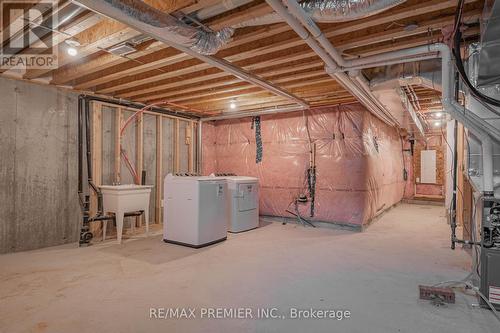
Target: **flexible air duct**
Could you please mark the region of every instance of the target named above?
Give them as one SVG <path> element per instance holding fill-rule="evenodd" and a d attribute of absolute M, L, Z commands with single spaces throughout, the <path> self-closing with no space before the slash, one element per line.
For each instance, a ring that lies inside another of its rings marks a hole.
<path fill-rule="evenodd" d="M 373 15 L 377 14 L 390 8 L 406 2 L 406 0 L 307 0 L 300 3 L 300 5 L 309 15 L 315 22 L 326 23 L 332 23 L 348 21 L 364 18 Z M 275 12 L 243 22 L 233 26 L 233 28 L 239 28 L 249 26 L 256 26 L 283 22 L 282 18 Z"/>
<path fill-rule="evenodd" d="M 102 0 L 105 2 L 129 16 L 146 24 L 162 29 L 165 38 L 183 46 L 187 47 L 201 54 L 208 55 L 214 54 L 229 41 L 234 31 L 232 28 L 223 28 L 218 31 L 208 31 L 201 28 L 190 26 L 172 16 L 150 6 L 142 1 L 132 0 Z"/>

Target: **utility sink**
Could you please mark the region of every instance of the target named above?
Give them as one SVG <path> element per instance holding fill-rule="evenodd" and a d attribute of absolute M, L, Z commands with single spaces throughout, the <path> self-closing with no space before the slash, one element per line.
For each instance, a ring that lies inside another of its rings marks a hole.
<path fill-rule="evenodd" d="M 149 189 L 155 186 L 151 185 L 146 185 L 126 184 L 122 184 L 120 185 L 101 185 L 99 186 L 101 189 L 112 190 L 122 191 L 127 190 Z"/>
<path fill-rule="evenodd" d="M 103 209 L 105 213 L 114 213 L 116 217 L 117 233 L 117 237 L 118 243 L 121 243 L 123 228 L 123 224 L 124 214 L 137 211 L 144 211 L 143 215 L 147 234 L 149 230 L 149 210 L 150 196 L 153 185 L 146 185 L 125 184 L 121 185 L 103 185 L 99 186 L 103 196 Z M 103 240 L 105 240 L 107 221 L 103 221 Z M 133 232 L 135 228 L 135 223 L 131 223 Z"/>

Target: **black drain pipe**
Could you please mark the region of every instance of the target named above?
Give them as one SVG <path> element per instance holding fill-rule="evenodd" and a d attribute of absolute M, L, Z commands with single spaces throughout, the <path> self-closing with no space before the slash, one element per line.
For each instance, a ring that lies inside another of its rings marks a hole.
<path fill-rule="evenodd" d="M 84 126 L 83 103 L 86 109 L 87 104 L 81 94 L 78 98 L 78 173 L 79 177 L 78 182 L 78 194 L 81 207 L 82 211 L 82 224 L 80 230 L 79 245 L 81 246 L 88 245 L 93 237 L 93 234 L 90 232 L 89 221 L 90 196 L 83 193 L 83 136 Z"/>

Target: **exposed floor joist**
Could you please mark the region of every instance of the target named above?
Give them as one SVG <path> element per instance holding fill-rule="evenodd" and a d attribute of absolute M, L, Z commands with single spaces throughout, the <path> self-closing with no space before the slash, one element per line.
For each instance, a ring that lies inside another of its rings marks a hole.
<path fill-rule="evenodd" d="M 77 90 L 91 92 L 146 103 L 162 100 L 178 103 L 212 115 L 225 111 L 229 102 L 234 99 L 241 101 L 241 109 L 250 110 L 259 104 L 280 106 L 290 104 L 285 100 L 274 96 L 221 70 L 155 40 L 150 39 L 136 45 L 136 52 L 121 57 L 106 52 L 105 48 L 127 41 L 142 34 L 123 24 L 87 12 L 81 17 L 84 23 L 66 27 L 82 44 L 78 59 L 72 58 L 61 50 L 60 67 L 55 70 L 33 70 L 26 73 L 24 78 L 50 77 L 52 84 L 72 87 Z M 294 94 L 314 106 L 330 92 L 329 102 L 343 102 L 349 94 L 332 79 L 322 72 L 323 63 L 309 47 L 285 23 L 237 29 L 230 43 L 215 55 Z M 363 19 L 333 24 L 318 24 L 327 38 L 349 59 L 440 41 L 442 37 L 442 30 L 453 23 L 456 1 L 427 1 L 410 0 L 389 10 Z M 254 0 L 205 20 L 202 23 L 214 29 L 218 29 L 273 12 L 264 0 Z M 214 0 L 183 0 L 171 2 L 148 0 L 148 4 L 179 17 L 187 15 L 196 16 L 197 12 L 219 3 Z M 478 20 L 482 12 L 483 0 L 466 0 L 464 18 L 472 25 L 463 33 L 466 39 L 475 40 L 479 33 Z M 316 84 L 324 85 L 324 89 L 309 89 Z M 414 29 L 405 29 L 410 24 L 414 25 Z"/>

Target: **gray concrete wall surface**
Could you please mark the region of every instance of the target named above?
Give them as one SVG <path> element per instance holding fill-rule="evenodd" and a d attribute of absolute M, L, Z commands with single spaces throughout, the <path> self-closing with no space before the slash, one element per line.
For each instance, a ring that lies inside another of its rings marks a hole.
<path fill-rule="evenodd" d="M 0 79 L 0 253 L 4 253 L 29 250 L 68 243 L 77 241 L 81 217 L 77 191 L 78 170 L 77 141 L 78 123 L 77 112 L 78 94 L 63 89 L 3 78 Z M 115 154 L 114 139 L 117 130 L 115 120 L 116 107 L 102 106 L 102 178 L 100 183 L 110 185 L 114 180 L 114 158 Z M 146 183 L 156 185 L 156 116 L 147 114 L 144 118 L 143 151 L 143 168 L 146 172 Z M 174 120 L 164 117 L 162 134 L 163 148 L 163 177 L 173 170 L 173 128 Z M 133 123 L 122 136 L 122 145 L 134 164 L 136 156 L 136 132 Z M 185 127 L 187 122 L 181 120 L 179 150 L 180 172 L 187 172 L 188 158 L 188 150 L 185 144 Z M 121 163 L 121 183 L 126 184 L 135 182 L 127 167 Z M 153 189 L 151 198 L 150 223 L 154 223 L 156 219 L 155 203 L 156 191 Z M 123 112 L 123 118 L 127 119 L 134 113 L 128 110 Z M 135 222 L 135 218 L 128 218 L 129 223 Z M 86 175 L 86 167 L 84 162 L 84 175 Z"/>
<path fill-rule="evenodd" d="M 77 94 L 52 87 L 0 78 L 0 253 L 29 250 L 77 241 L 78 236 L 80 210 L 77 195 Z"/>

